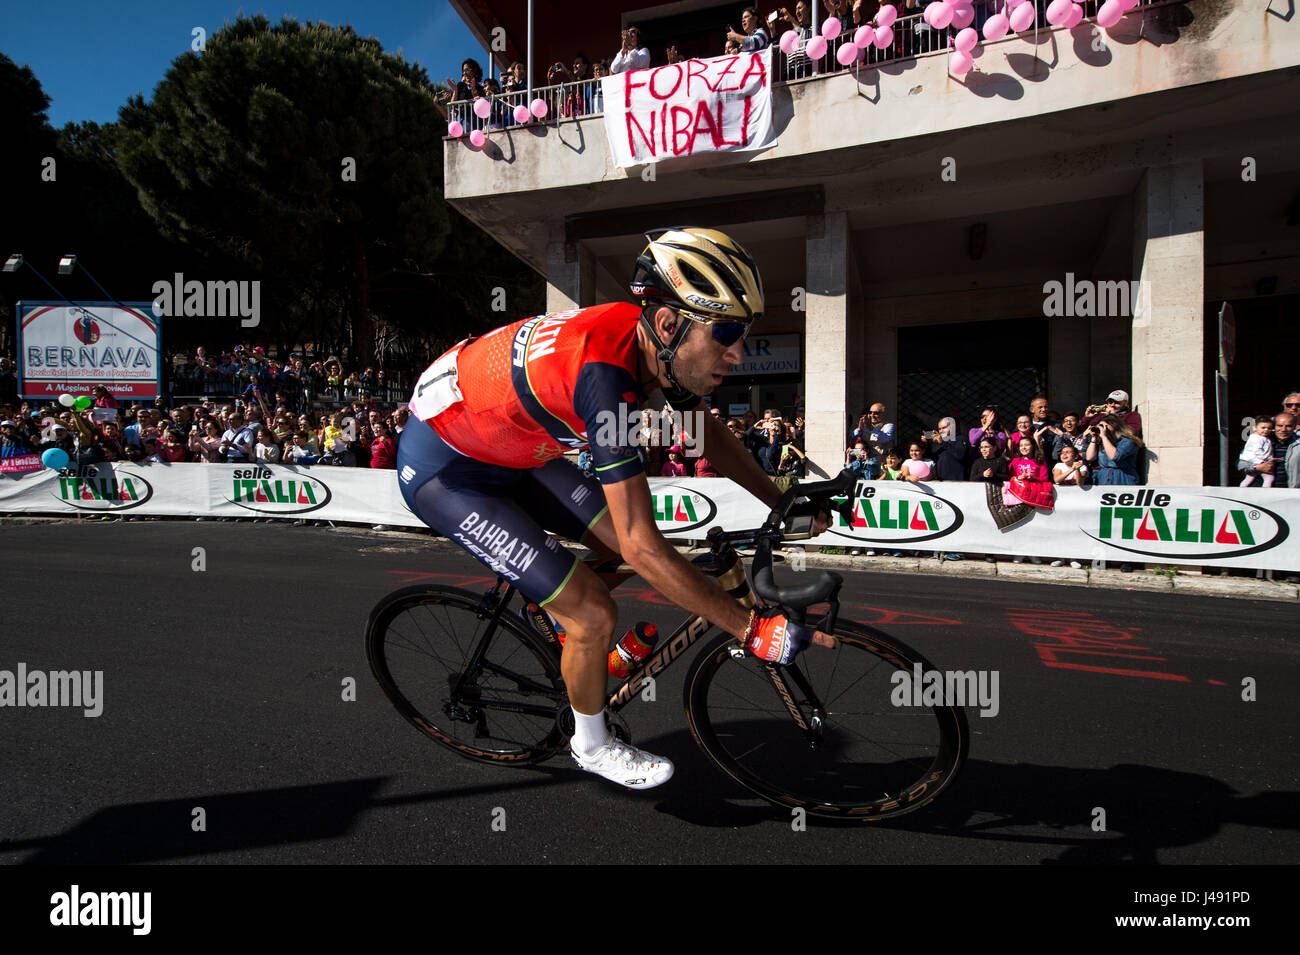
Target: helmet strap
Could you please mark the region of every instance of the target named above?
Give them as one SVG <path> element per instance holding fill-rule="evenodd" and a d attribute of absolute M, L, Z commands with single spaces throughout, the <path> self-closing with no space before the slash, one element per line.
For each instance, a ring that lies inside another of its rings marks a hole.
<path fill-rule="evenodd" d="M 678 315 L 672 338 L 666 345 L 659 336 L 652 317 L 647 317 L 648 303 L 644 303 L 640 319 L 657 348 L 656 358 L 664 366 L 665 376 L 674 388 L 684 390 L 676 378 L 673 368 L 676 352 L 689 332 L 691 321 Z M 659 307 L 672 307 L 656 305 L 653 314 L 657 314 Z"/>

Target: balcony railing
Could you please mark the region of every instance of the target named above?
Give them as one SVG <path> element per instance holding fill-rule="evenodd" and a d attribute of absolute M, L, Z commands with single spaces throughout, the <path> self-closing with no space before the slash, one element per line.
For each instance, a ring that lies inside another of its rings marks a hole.
<path fill-rule="evenodd" d="M 899 17 L 893 26 L 893 43 L 882 49 L 872 46 L 853 64 L 843 67 L 835 57 L 840 47 L 852 40 L 856 29 L 847 29 L 828 43 L 827 53 L 815 64 L 805 56 L 803 40 L 789 57 L 775 47 L 773 69 L 776 82 L 813 80 L 850 71 L 858 72 L 886 63 L 948 53 L 951 49 L 951 42 L 959 30 L 951 26 L 941 30 L 930 27 L 919 13 Z M 592 79 L 534 88 L 531 101 L 525 90 L 488 97 L 492 109 L 486 118 L 477 117 L 469 100 L 448 102 L 448 121 L 460 121 L 466 134 L 476 129 L 487 131 L 499 130 L 518 125 L 513 113 L 518 105 L 529 106 L 532 100 L 541 99 L 548 106 L 544 118 L 538 120 L 530 114 L 528 122 L 552 124 L 604 114 L 600 79 Z M 980 32 L 987 18 L 1003 6 L 1000 2 L 978 2 L 972 26 Z M 1140 5 L 1125 16 L 1143 16 L 1145 9 L 1187 2 L 1183 0 L 1140 0 Z M 1036 32 L 1055 28 L 1047 24 L 1045 10 L 1050 0 L 1033 0 L 1037 9 Z M 1085 22 L 1094 18 L 1104 0 L 1088 0 L 1081 4 Z"/>

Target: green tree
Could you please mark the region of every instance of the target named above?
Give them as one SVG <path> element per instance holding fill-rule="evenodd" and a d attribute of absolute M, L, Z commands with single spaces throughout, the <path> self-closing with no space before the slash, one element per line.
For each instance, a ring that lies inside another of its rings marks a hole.
<path fill-rule="evenodd" d="M 351 28 L 286 19 L 274 27 L 261 15 L 231 22 L 209 39 L 203 53 L 187 52 L 176 59 L 148 103 L 134 96 L 121 111 L 118 157 L 122 170 L 138 191 L 141 204 L 165 234 L 240 265 L 246 277 L 262 279 L 262 311 L 283 327 L 260 330 L 283 341 L 295 338 L 282 323 L 312 320 L 312 302 L 345 301 L 352 334 L 352 360 L 362 365 L 374 360 L 374 317 L 385 312 L 385 280 L 396 273 L 427 274 L 443 250 L 450 227 L 448 209 L 441 196 L 443 122 L 424 69 L 384 53 L 377 40 L 358 36 Z"/>
<path fill-rule="evenodd" d="M 54 247 L 53 225 L 49 217 L 48 198 L 57 187 L 42 177 L 45 159 L 55 155 L 55 135 L 46 114 L 50 101 L 30 67 L 20 66 L 0 52 L 0 129 L 4 130 L 5 142 L 0 151 L 0 182 L 6 187 L 0 220 L 0 261 L 17 251 L 36 264 L 51 254 Z M 24 271 L 5 276 L 3 284 L 4 296 L 0 301 L 0 347 L 5 354 L 12 351 L 12 305 L 21 298 L 47 298 L 49 293 L 33 274 Z"/>

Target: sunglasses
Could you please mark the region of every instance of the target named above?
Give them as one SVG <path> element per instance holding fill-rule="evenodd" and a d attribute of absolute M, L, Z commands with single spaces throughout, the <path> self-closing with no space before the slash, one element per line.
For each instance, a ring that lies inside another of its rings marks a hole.
<path fill-rule="evenodd" d="M 728 347 L 744 339 L 751 327 L 748 323 L 703 318 L 684 310 L 677 310 L 680 315 L 696 323 L 709 326 L 714 340 L 724 347 Z"/>
<path fill-rule="evenodd" d="M 1286 402 L 1283 407 L 1292 408 L 1300 408 L 1300 402 Z"/>

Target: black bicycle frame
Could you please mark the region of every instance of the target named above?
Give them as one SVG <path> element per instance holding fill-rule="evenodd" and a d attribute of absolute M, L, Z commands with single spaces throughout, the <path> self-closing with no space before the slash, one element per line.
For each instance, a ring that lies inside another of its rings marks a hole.
<path fill-rule="evenodd" d="M 686 620 L 616 688 L 607 701 L 608 710 L 615 713 L 627 706 L 644 688 L 647 682 L 665 670 L 711 629 L 712 624 L 702 616 L 694 615 Z M 554 695 L 553 687 L 546 687 L 484 659 L 488 647 L 495 634 L 495 625 L 515 594 L 517 589 L 500 577 L 479 603 L 479 617 L 491 622 L 452 690 L 453 698 L 460 698 L 468 675 L 480 667 L 508 677 L 541 693 Z M 820 723 L 825 709 L 799 668 L 764 664 L 764 669 L 797 725 L 814 747 L 821 741 Z M 561 646 L 544 613 L 539 610 L 533 619 L 546 641 L 546 648 L 559 663 Z M 476 706 L 546 715 L 550 712 L 543 707 L 517 703 L 499 704 L 478 700 Z M 718 566 L 734 567 L 738 562 L 738 555 L 728 547 L 714 555 Z M 803 696 L 813 713 L 810 721 L 795 700 L 791 683 Z"/>

